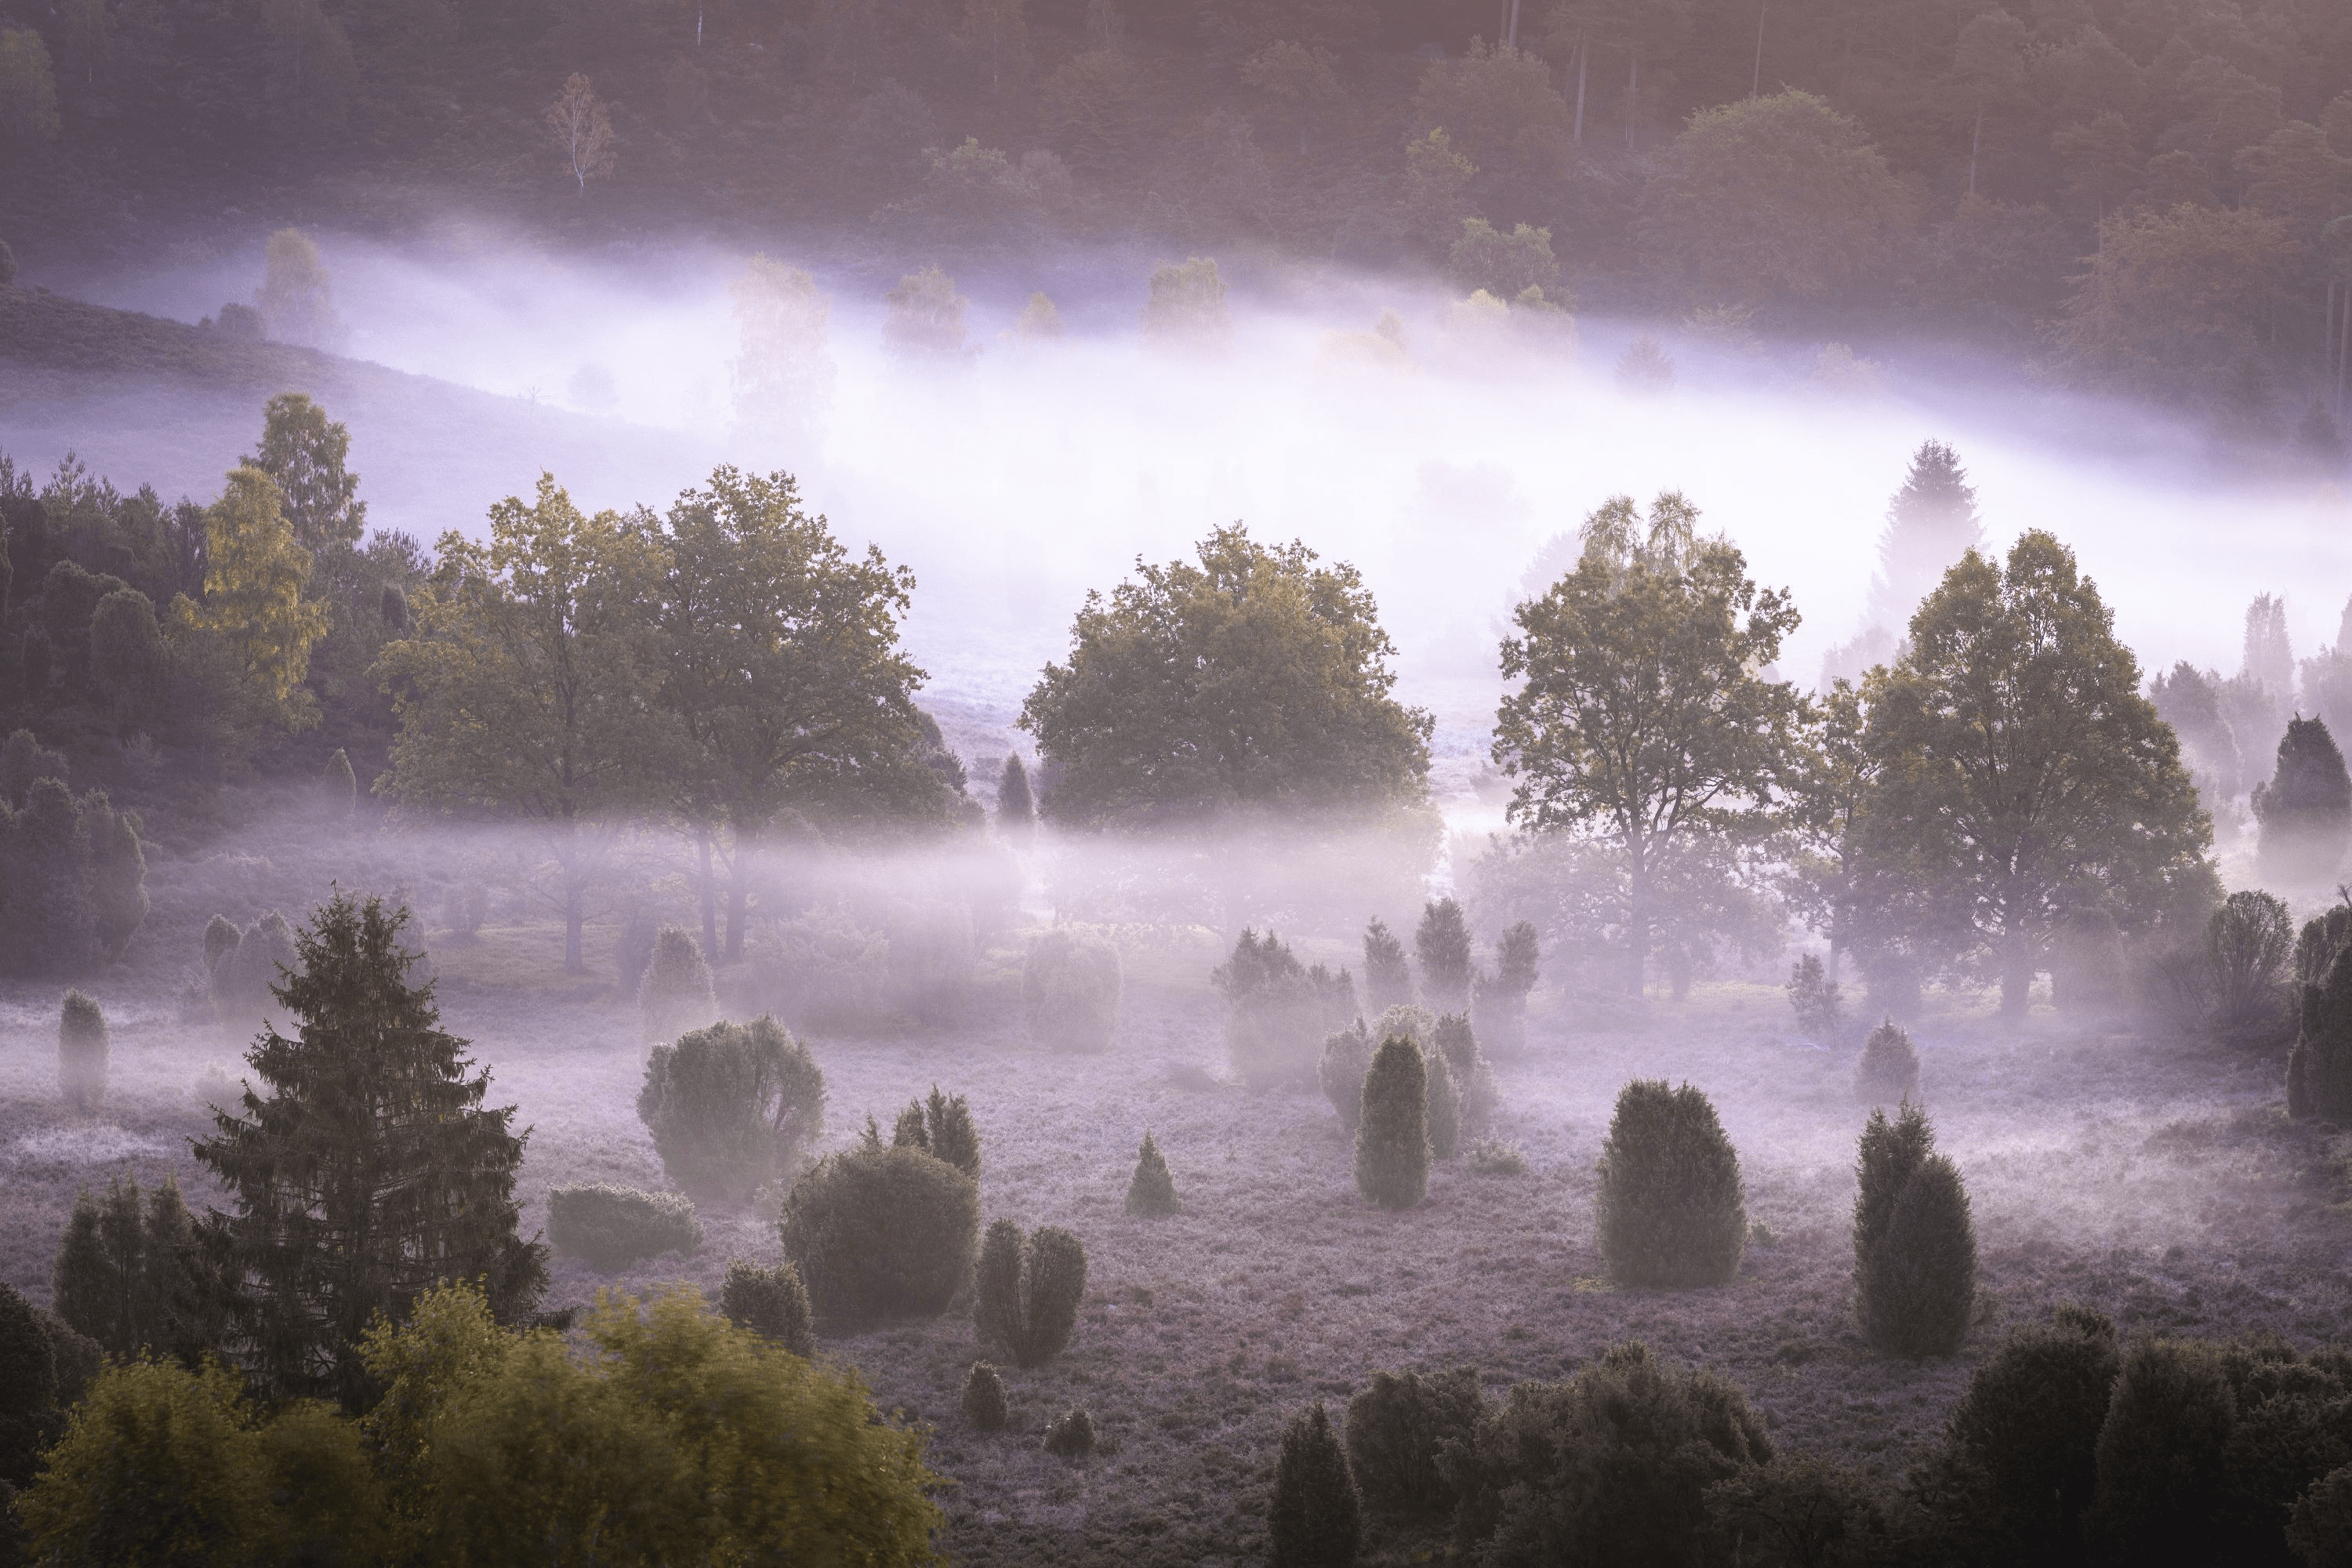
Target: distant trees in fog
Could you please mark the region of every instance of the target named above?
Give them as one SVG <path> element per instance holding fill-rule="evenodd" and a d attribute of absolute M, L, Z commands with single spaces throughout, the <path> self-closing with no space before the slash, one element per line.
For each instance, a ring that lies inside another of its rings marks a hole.
<path fill-rule="evenodd" d="M 550 135 L 583 196 L 588 180 L 610 174 L 617 158 L 613 146 L 614 136 L 607 110 L 585 73 L 572 72 L 542 118 Z"/>

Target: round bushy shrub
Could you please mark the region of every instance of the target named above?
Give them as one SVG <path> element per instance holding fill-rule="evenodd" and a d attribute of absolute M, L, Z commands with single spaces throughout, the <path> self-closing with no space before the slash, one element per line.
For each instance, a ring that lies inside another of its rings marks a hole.
<path fill-rule="evenodd" d="M 1612 1279 L 1629 1285 L 1685 1287 L 1724 1283 L 1737 1275 L 1748 1230 L 1738 1161 L 1706 1096 L 1687 1083 L 1672 1089 L 1662 1080 L 1634 1080 L 1621 1089 L 1599 1166 L 1598 1232 L 1601 1255 Z"/>
<path fill-rule="evenodd" d="M 1430 1152 L 1427 1121 L 1427 1069 L 1421 1052 L 1410 1039 L 1391 1036 L 1378 1049 L 1364 1081 L 1355 1150 L 1355 1173 L 1360 1194 L 1369 1201 L 1391 1210 L 1416 1206 L 1425 1195 Z"/>
<path fill-rule="evenodd" d="M 788 1179 L 822 1131 L 825 1093 L 824 1078 L 803 1044 L 793 1039 L 769 1016 L 746 1025 L 720 1021 L 654 1047 L 647 1061 L 636 1109 L 671 1181 L 688 1192 L 740 1199 L 780 1177 Z"/>
<path fill-rule="evenodd" d="M 224 915 L 215 914 L 207 923 L 203 936 L 205 971 L 210 974 L 223 956 L 236 949 L 242 934 L 236 923 Z"/>
<path fill-rule="evenodd" d="M 1857 1100 L 1867 1105 L 1897 1106 L 1918 1097 L 1920 1058 L 1907 1033 L 1889 1016 L 1868 1036 L 1856 1068 L 1854 1085 Z"/>
<path fill-rule="evenodd" d="M 815 1354 L 813 1317 L 808 1296 L 796 1269 L 789 1260 L 766 1268 L 740 1259 L 730 1259 L 721 1286 L 719 1306 L 731 1323 L 758 1334 L 804 1360 Z"/>
<path fill-rule="evenodd" d="M 1024 962 L 1022 982 L 1024 1018 L 1031 1036 L 1045 1044 L 1066 1050 L 1097 1051 L 1109 1047 L 1116 1026 L 1122 988 L 1120 960 L 1116 950 L 1107 942 L 1058 929 L 1041 935 L 1030 946 Z"/>
<path fill-rule="evenodd" d="M 1009 1409 L 1004 1384 L 997 1369 L 985 1362 L 976 1362 L 970 1370 L 962 1389 L 961 1405 L 963 1415 L 976 1428 L 984 1431 L 1003 1430 L 1009 1419 Z"/>
<path fill-rule="evenodd" d="M 821 1318 L 847 1320 L 941 1312 L 971 1275 L 979 1233 L 979 1190 L 971 1177 L 918 1148 L 883 1146 L 875 1134 L 856 1147 L 822 1162 L 800 1178 L 785 1199 L 779 1227 L 785 1256 L 794 1263 Z"/>
<path fill-rule="evenodd" d="M 1426 1130 L 1431 1158 L 1440 1160 L 1452 1159 L 1459 1149 L 1464 1117 L 1462 1099 L 1454 1072 L 1444 1051 L 1432 1051 L 1423 1056 L 1426 1077 Z"/>
<path fill-rule="evenodd" d="M 107 1086 L 110 1036 L 99 1003 L 78 990 L 68 990 L 62 1002 L 58 1031 L 58 1068 L 60 1089 L 68 1104 L 77 1110 L 88 1112 L 103 1100 Z"/>
<path fill-rule="evenodd" d="M 1067 1229 L 1046 1226 L 1025 1238 L 1016 1223 L 1001 1218 L 990 1226 L 978 1261 L 974 1321 L 982 1338 L 1007 1348 L 1017 1365 L 1027 1368 L 1044 1364 L 1067 1346 L 1087 1285 L 1087 1258 L 1082 1242 Z"/>
<path fill-rule="evenodd" d="M 656 934 L 651 959 L 639 990 L 645 1038 L 648 1043 L 669 1041 L 711 1022 L 717 1015 L 711 972 L 692 935 L 677 926 L 663 926 Z"/>
<path fill-rule="evenodd" d="M 1339 1436 L 1332 1429 L 1324 1403 L 1318 1399 L 1308 1410 L 1294 1416 L 1285 1428 L 1267 1519 L 1270 1568 L 1353 1568 L 1359 1546 L 1360 1502 Z"/>
<path fill-rule="evenodd" d="M 691 1255 L 702 1244 L 702 1230 L 690 1202 L 680 1194 L 650 1193 L 616 1184 L 601 1184 L 552 1188 L 548 1198 L 548 1236 L 557 1253 L 578 1258 L 600 1272 L 614 1272 L 666 1252 Z"/>
<path fill-rule="evenodd" d="M 1140 1217 L 1168 1217 L 1182 1212 L 1182 1204 L 1163 1155 L 1148 1129 L 1141 1143 L 1125 1204 L 1126 1214 Z"/>
<path fill-rule="evenodd" d="M 1074 1406 L 1049 1424 L 1042 1442 L 1045 1451 L 1065 1458 L 1085 1458 L 1094 1451 L 1097 1439 L 1095 1428 L 1089 1414 L 1084 1406 Z"/>
<path fill-rule="evenodd" d="M 1874 1109 L 1860 1141 L 1853 1237 L 1857 1318 L 1870 1343 L 1883 1353 L 1916 1358 L 1952 1354 L 1964 1340 L 1972 1319 L 1977 1273 L 1976 1247 L 1969 1201 L 1958 1172 L 1948 1159 L 1935 1153 L 1933 1131 L 1920 1107 L 1906 1103 L 1894 1122 Z"/>
<path fill-rule="evenodd" d="M 2143 1338 L 2126 1348 L 2095 1450 L 2096 1481 L 2087 1531 L 2095 1557 L 2120 1562 L 2212 1563 L 2226 1556 L 2217 1529 L 2226 1452 L 2236 1412 L 2232 1392 L 2215 1346 L 2168 1340 Z"/>
<path fill-rule="evenodd" d="M 1380 919 L 1370 921 L 1363 938 L 1366 1008 L 1376 1014 L 1394 1006 L 1412 1004 L 1413 992 L 1410 963 L 1402 943 Z"/>
<path fill-rule="evenodd" d="M 1992 1540 L 2014 1542 L 2070 1542 L 2078 1539 L 2079 1520 L 2091 1502 L 2096 1479 L 2096 1448 L 2119 1364 L 2116 1329 L 2104 1315 L 2083 1307 L 2061 1306 L 2048 1322 L 2013 1330 L 1971 1376 L 1948 1424 L 1947 1443 L 1958 1473 L 1973 1479 L 1962 1508 L 1979 1518 Z"/>
<path fill-rule="evenodd" d="M 1360 1121 L 1362 1084 L 1375 1051 L 1375 1038 L 1360 1016 L 1348 1027 L 1327 1035 L 1318 1069 L 1318 1083 L 1339 1117 L 1344 1129 L 1352 1134 Z"/>
<path fill-rule="evenodd" d="M 1345 1440 L 1349 1468 L 1365 1506 L 1380 1513 L 1435 1514 L 1450 1510 L 1456 1498 L 1436 1460 L 1442 1444 L 1465 1436 L 1477 1420 L 1483 1404 L 1475 1368 L 1460 1367 L 1438 1373 L 1376 1372 L 1370 1385 L 1351 1397 L 1346 1410 Z"/>
<path fill-rule="evenodd" d="M 1415 950 L 1424 994 L 1436 1011 L 1464 1011 L 1468 1004 L 1473 971 L 1471 942 L 1463 910 L 1458 901 L 1450 897 L 1426 903 L 1415 937 Z"/>

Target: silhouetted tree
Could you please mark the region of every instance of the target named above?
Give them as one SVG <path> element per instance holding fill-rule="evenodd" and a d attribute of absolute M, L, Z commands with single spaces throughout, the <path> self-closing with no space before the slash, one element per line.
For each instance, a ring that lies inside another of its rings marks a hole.
<path fill-rule="evenodd" d="M 2258 859 L 2264 877 L 2283 885 L 2329 887 L 2352 839 L 2352 779 L 2342 753 L 2324 721 L 2294 717 L 2278 746 L 2273 777 L 2252 787 L 2252 808 L 2260 826 Z"/>

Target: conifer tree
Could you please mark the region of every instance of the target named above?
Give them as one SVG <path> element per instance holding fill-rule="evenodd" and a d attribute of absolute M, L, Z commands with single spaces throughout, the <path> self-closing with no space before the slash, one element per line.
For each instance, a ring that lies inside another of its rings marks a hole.
<path fill-rule="evenodd" d="M 58 1066 L 60 1087 L 66 1101 L 78 1111 L 89 1112 L 104 1098 L 107 1083 L 110 1039 L 107 1024 L 98 1003 L 78 990 L 69 990 L 63 1000 L 58 1030 Z"/>
<path fill-rule="evenodd" d="M 2259 825 L 2258 863 L 2264 878 L 2275 884 L 2306 887 L 2329 887 L 2352 839 L 2352 779 L 2341 752 L 2322 719 L 2296 716 L 2289 723 L 2277 749 L 2274 777 L 2253 786 L 2251 806 Z"/>
<path fill-rule="evenodd" d="M 977 1361 L 970 1369 L 961 1395 L 961 1407 L 967 1419 L 979 1430 L 994 1431 L 1003 1429 L 1010 1417 L 1003 1377 L 992 1364 Z"/>
<path fill-rule="evenodd" d="M 1138 1217 L 1163 1217 L 1181 1213 L 1182 1204 L 1163 1155 L 1148 1129 L 1139 1149 L 1138 1160 L 1126 1199 L 1126 1213 Z"/>
<path fill-rule="evenodd" d="M 109 1355 L 124 1359 L 144 1351 L 193 1363 L 218 1336 L 217 1304 L 199 1250 L 195 1225 L 173 1177 L 143 1195 L 136 1178 L 112 1178 L 102 1199 L 84 1189 L 77 1198 L 51 1269 L 52 1300 L 58 1318 Z"/>
<path fill-rule="evenodd" d="M 357 793 L 356 776 L 346 750 L 339 747 L 330 757 L 320 774 L 320 797 L 322 805 L 333 815 L 346 816 L 355 808 Z"/>
<path fill-rule="evenodd" d="M 1430 1151 L 1427 1106 L 1427 1069 L 1422 1052 L 1410 1039 L 1391 1036 L 1378 1048 L 1363 1083 L 1360 1118 L 1355 1143 L 1357 1184 L 1364 1198 L 1385 1208 L 1399 1209 L 1418 1205 L 1425 1194 Z"/>
<path fill-rule="evenodd" d="M 1293 1417 L 1285 1429 L 1268 1514 L 1269 1562 L 1273 1568 L 1351 1568 L 1357 1558 L 1360 1531 L 1360 1501 L 1344 1450 L 1319 1399 L 1307 1411 Z"/>
<path fill-rule="evenodd" d="M 1933 1130 L 1921 1108 L 1906 1103 L 1892 1123 L 1882 1110 L 1873 1110 L 1860 1142 L 1853 1226 L 1856 1317 L 1872 1344 L 1885 1353 L 1918 1357 L 1950 1354 L 1964 1339 L 1973 1314 L 1977 1270 L 1975 1239 L 1966 1194 L 1955 1166 L 1935 1152 Z"/>
<path fill-rule="evenodd" d="M 1363 937 L 1366 1005 L 1370 1015 L 1376 1016 L 1392 1006 L 1410 1005 L 1413 999 L 1412 971 L 1402 942 L 1376 917 L 1369 922 Z"/>
<path fill-rule="evenodd" d="M 1007 756 L 1001 774 L 997 796 L 996 818 L 1000 831 L 1014 842 L 1025 842 L 1034 827 L 1035 806 L 1027 771 L 1019 754 L 1015 752 Z"/>
<path fill-rule="evenodd" d="M 1440 1012 L 1461 1011 L 1466 1007 L 1473 970 L 1470 938 L 1460 903 L 1450 897 L 1427 903 L 1415 935 L 1415 951 L 1423 986 L 1433 1009 Z"/>
<path fill-rule="evenodd" d="M 677 926 L 663 926 L 656 933 L 651 960 L 639 989 L 645 1038 L 650 1045 L 673 1041 L 712 1022 L 717 1011 L 712 975 L 705 957 L 690 933 Z"/>
<path fill-rule="evenodd" d="M 1026 1237 L 1016 1222 L 1002 1218 L 989 1226 L 976 1268 L 975 1325 L 982 1338 L 1003 1346 L 1021 1367 L 1042 1366 L 1066 1347 L 1074 1329 L 1087 1275 L 1084 1246 L 1073 1233 L 1058 1226 L 1044 1226 Z"/>
<path fill-rule="evenodd" d="M 1726 1283 L 1737 1274 L 1745 1247 L 1748 1226 L 1738 1160 L 1706 1095 L 1688 1083 L 1671 1089 L 1664 1080 L 1634 1080 L 1622 1089 L 1602 1150 L 1596 1202 L 1600 1251 L 1611 1276 L 1623 1284 L 1677 1287 Z"/>
<path fill-rule="evenodd" d="M 141 838 L 142 820 L 136 813 L 114 811 L 105 793 L 94 790 L 81 802 L 80 810 L 89 840 L 89 899 L 93 919 L 93 934 L 100 952 L 110 961 L 121 961 L 148 913 L 152 902 L 143 884 L 146 869 Z"/>
<path fill-rule="evenodd" d="M 272 993 L 299 1023 L 294 1039 L 267 1027 L 247 1058 L 262 1089 L 247 1088 L 239 1112 L 215 1111 L 216 1135 L 194 1143 L 195 1156 L 230 1189 L 235 1212 L 208 1215 L 205 1240 L 222 1270 L 235 1334 L 264 1384 L 278 1394 L 359 1397 L 366 1384 L 356 1347 L 378 1311 L 396 1321 L 436 1279 L 482 1280 L 494 1312 L 509 1319 L 531 1308 L 546 1280 L 545 1247 L 520 1237 L 514 1184 L 527 1135 L 512 1131 L 513 1108 L 487 1108 L 488 1072 L 473 1073 L 466 1042 L 441 1029 L 431 984 L 410 982 L 416 955 L 399 942 L 409 912 L 337 891 L 296 937 L 300 967 Z"/>
<path fill-rule="evenodd" d="M 1935 586 L 1945 569 L 1969 551 L 1984 547 L 1984 532 L 1975 507 L 1976 495 L 1952 447 L 1930 438 L 1916 450 L 1904 483 L 1891 500 L 1878 547 L 1878 568 L 1870 589 L 1868 621 L 1900 635 L 1921 598 Z"/>
<path fill-rule="evenodd" d="M 1433 1050 L 1425 1054 L 1427 1135 L 1431 1157 L 1439 1160 L 1452 1159 L 1459 1148 L 1463 1121 L 1463 1097 L 1454 1073 L 1444 1050 Z"/>
<path fill-rule="evenodd" d="M 730 1259 L 721 1285 L 720 1309 L 733 1324 L 757 1333 L 803 1359 L 813 1357 L 815 1351 L 811 1304 L 795 1266 L 788 1259 L 765 1268 L 738 1258 Z"/>

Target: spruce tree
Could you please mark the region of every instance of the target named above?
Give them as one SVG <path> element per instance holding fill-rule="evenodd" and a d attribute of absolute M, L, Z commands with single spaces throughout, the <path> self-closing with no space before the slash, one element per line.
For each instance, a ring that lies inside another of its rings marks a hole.
<path fill-rule="evenodd" d="M 102 1199 L 84 1188 L 76 1200 L 51 1268 L 53 1310 L 65 1323 L 111 1356 L 124 1359 L 146 1352 L 194 1363 L 219 1336 L 216 1305 L 199 1251 L 195 1226 L 173 1177 L 144 1194 L 135 1178 L 111 1178 Z"/>
<path fill-rule="evenodd" d="M 1971 549 L 1981 549 L 1985 542 L 1974 491 L 1953 447 L 1932 438 L 1916 448 L 1902 486 L 1892 499 L 1878 549 L 1878 571 L 1871 585 L 1866 619 L 1899 634 L 1917 605 L 1950 564 Z"/>
<path fill-rule="evenodd" d="M 1007 756 L 999 780 L 996 817 L 1000 831 L 1014 843 L 1025 843 L 1034 827 L 1036 811 L 1027 771 L 1019 754 L 1015 752 Z"/>
<path fill-rule="evenodd" d="M 1409 1005 L 1412 1000 L 1412 981 L 1410 964 L 1402 943 L 1380 919 L 1370 920 L 1363 936 L 1364 966 L 1367 1010 L 1375 1016 L 1391 1006 Z"/>
<path fill-rule="evenodd" d="M 1951 1354 L 1965 1338 L 1973 1314 L 1977 1273 L 1976 1246 L 1968 1200 L 1956 1167 L 1934 1151 L 1934 1132 L 1922 1109 L 1906 1102 L 1894 1122 L 1874 1109 L 1861 1137 L 1853 1226 L 1856 1317 L 1872 1345 L 1885 1353 L 1916 1358 Z"/>
<path fill-rule="evenodd" d="M 2341 752 L 2323 720 L 2297 716 L 2291 721 L 2278 746 L 2273 778 L 2254 785 L 2251 804 L 2259 826 L 2258 864 L 2265 879 L 2288 886 L 2329 887 L 2352 839 L 2352 779 Z"/>
<path fill-rule="evenodd" d="M 1139 1149 L 1138 1160 L 1126 1199 L 1125 1211 L 1130 1215 L 1141 1217 L 1164 1217 L 1181 1213 L 1182 1203 L 1176 1191 L 1169 1166 L 1148 1129 Z"/>
<path fill-rule="evenodd" d="M 1011 1351 L 1016 1365 L 1033 1367 L 1044 1364 L 1065 1349 L 1074 1330 L 1087 1276 L 1084 1246 L 1073 1233 L 1058 1226 L 1044 1226 L 1025 1238 L 1018 1224 L 1002 1218 L 992 1225 L 984 1238 L 976 1271 L 975 1325 L 982 1338 Z"/>
<path fill-rule="evenodd" d="M 1324 1403 L 1318 1399 L 1307 1411 L 1293 1417 L 1285 1429 L 1268 1514 L 1270 1568 L 1350 1568 L 1357 1559 L 1360 1531 L 1360 1501 L 1339 1436 L 1332 1429 Z"/>
<path fill-rule="evenodd" d="M 109 1026 L 97 1002 L 78 990 L 69 990 L 62 1001 L 58 1030 L 58 1067 L 60 1088 L 66 1101 L 78 1111 L 89 1112 L 104 1099 L 107 1084 L 110 1050 Z"/>
<path fill-rule="evenodd" d="M 1471 944 L 1464 913 L 1458 901 L 1450 897 L 1427 903 L 1415 936 L 1415 955 L 1419 963 L 1423 988 L 1433 1009 L 1440 1012 L 1466 1010 L 1473 973 Z"/>
<path fill-rule="evenodd" d="M 1430 1152 L 1427 1121 L 1427 1068 L 1421 1051 L 1410 1039 L 1392 1036 L 1381 1046 L 1364 1079 L 1355 1148 L 1355 1172 L 1360 1193 L 1368 1200 L 1390 1210 L 1417 1205 L 1425 1195 Z"/>
<path fill-rule="evenodd" d="M 221 1267 L 235 1334 L 264 1384 L 276 1394 L 334 1396 L 356 1404 L 368 1385 L 355 1348 L 377 1312 L 397 1321 L 438 1279 L 481 1280 L 494 1312 L 509 1319 L 531 1309 L 546 1281 L 546 1248 L 520 1237 L 514 1186 L 527 1136 L 512 1130 L 513 1108 L 487 1108 L 488 1072 L 475 1073 L 464 1041 L 441 1029 L 431 983 L 411 983 L 418 954 L 400 945 L 409 911 L 339 892 L 297 934 L 299 969 L 272 992 L 299 1025 L 292 1039 L 268 1026 L 247 1058 L 264 1093 L 248 1087 L 239 1112 L 215 1111 L 216 1135 L 194 1143 L 194 1155 L 230 1190 L 235 1212 L 207 1216 L 206 1247 Z"/>

